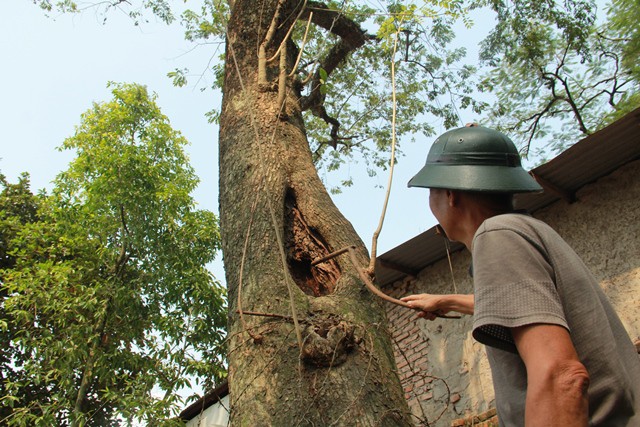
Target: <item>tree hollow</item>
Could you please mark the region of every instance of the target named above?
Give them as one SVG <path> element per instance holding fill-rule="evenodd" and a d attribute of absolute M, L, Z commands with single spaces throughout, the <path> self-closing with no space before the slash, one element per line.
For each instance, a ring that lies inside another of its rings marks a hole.
<path fill-rule="evenodd" d="M 333 252 L 320 232 L 314 227 L 308 224 L 303 213 L 298 207 L 296 195 L 293 189 L 288 189 L 285 198 L 285 228 L 284 232 L 288 266 L 291 276 L 296 284 L 305 294 L 317 297 L 332 294 L 336 284 L 341 275 L 341 270 L 338 263 L 332 259 L 315 266 L 311 265 L 314 260 L 325 256 Z"/>

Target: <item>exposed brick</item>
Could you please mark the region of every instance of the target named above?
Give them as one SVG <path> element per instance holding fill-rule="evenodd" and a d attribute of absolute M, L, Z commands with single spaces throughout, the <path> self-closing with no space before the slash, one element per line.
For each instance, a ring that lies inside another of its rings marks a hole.
<path fill-rule="evenodd" d="M 405 343 L 412 343 L 422 339 L 418 333 L 412 333 L 405 341 Z"/>
<path fill-rule="evenodd" d="M 413 353 L 407 357 L 410 363 L 413 362 L 414 362 L 422 357 L 423 356 L 419 353 Z"/>
<path fill-rule="evenodd" d="M 433 398 L 433 394 L 432 392 L 428 392 L 426 393 L 425 393 L 420 396 L 420 400 L 424 401 L 429 400 Z"/>
<path fill-rule="evenodd" d="M 394 338 L 398 343 L 402 343 L 404 340 L 410 336 L 409 332 L 405 330 L 403 332 L 396 336 L 394 336 Z"/>
<path fill-rule="evenodd" d="M 499 426 L 498 418 L 497 417 L 495 408 L 492 409 L 480 414 L 454 420 L 451 424 L 451 427 L 497 427 Z"/>
<path fill-rule="evenodd" d="M 498 416 L 497 415 L 497 409 L 495 408 L 491 408 L 491 409 L 483 413 L 483 414 L 486 418 L 487 419 Z"/>
<path fill-rule="evenodd" d="M 427 341 L 424 341 L 420 342 L 414 347 L 415 351 L 421 352 L 425 352 L 429 345 Z"/>

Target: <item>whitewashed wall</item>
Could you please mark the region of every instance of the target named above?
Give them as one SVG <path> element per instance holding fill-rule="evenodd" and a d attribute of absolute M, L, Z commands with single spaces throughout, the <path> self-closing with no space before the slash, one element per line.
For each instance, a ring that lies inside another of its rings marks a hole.
<path fill-rule="evenodd" d="M 229 406 L 229 396 L 227 395 L 221 399 L 221 401 L 212 405 L 194 418 L 186 422 L 186 427 L 227 427 L 229 424 L 229 413 L 227 409 Z"/>

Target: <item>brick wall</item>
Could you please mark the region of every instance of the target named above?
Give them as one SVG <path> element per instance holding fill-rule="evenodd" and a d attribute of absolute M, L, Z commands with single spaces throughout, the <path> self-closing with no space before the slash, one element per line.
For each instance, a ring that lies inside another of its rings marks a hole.
<path fill-rule="evenodd" d="M 449 427 L 452 420 L 483 412 L 492 407 L 493 391 L 487 363 L 482 346 L 474 341 L 470 335 L 472 316 L 464 316 L 460 319 L 438 319 L 431 321 L 417 318 L 415 312 L 399 306 L 388 304 L 387 311 L 399 375 L 406 397 L 415 419 L 416 425 L 436 427 Z M 419 292 L 444 293 L 454 291 L 448 263 L 427 268 L 416 278 L 398 282 L 386 292 L 396 297 Z M 456 292 L 464 293 L 471 292 L 471 281 L 468 275 L 469 256 L 465 253 L 458 253 L 453 255 Z"/>
<path fill-rule="evenodd" d="M 467 417 L 468 418 L 454 420 L 451 424 L 451 427 L 498 427 L 499 425 L 497 414 L 495 409 L 486 412 L 475 416 Z"/>

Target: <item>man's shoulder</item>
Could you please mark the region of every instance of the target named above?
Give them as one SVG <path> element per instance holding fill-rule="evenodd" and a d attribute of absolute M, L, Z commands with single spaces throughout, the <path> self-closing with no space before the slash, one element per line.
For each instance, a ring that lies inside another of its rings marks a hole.
<path fill-rule="evenodd" d="M 532 217 L 531 215 L 524 213 L 508 213 L 494 216 L 485 220 L 477 232 L 485 232 L 501 230 L 509 230 L 519 232 L 528 231 L 538 229 L 549 229 L 548 225 L 542 221 Z"/>
<path fill-rule="evenodd" d="M 525 241 L 537 247 L 542 247 L 546 245 L 542 242 L 551 241 L 557 241 L 559 236 L 554 229 L 544 222 L 525 213 L 509 213 L 492 217 L 485 220 L 477 230 L 474 237 L 474 242 L 478 239 L 485 235 L 490 234 L 495 238 L 509 238 L 515 234 L 521 237 Z"/>

